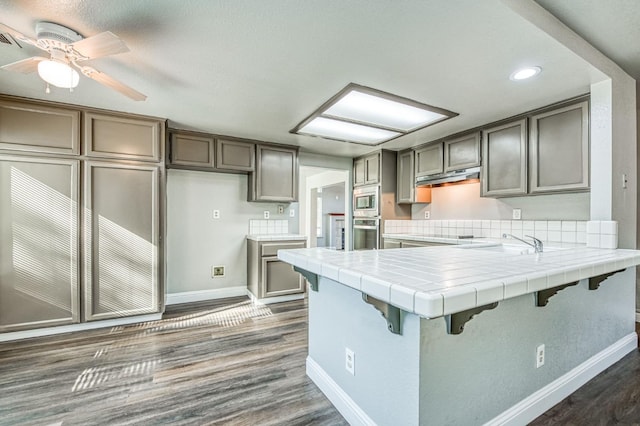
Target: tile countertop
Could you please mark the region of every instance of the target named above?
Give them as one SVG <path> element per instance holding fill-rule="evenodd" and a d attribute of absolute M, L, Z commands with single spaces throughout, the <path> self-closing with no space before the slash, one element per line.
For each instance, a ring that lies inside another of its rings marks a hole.
<path fill-rule="evenodd" d="M 346 252 L 317 248 L 282 250 L 278 251 L 278 258 L 301 269 L 323 276 L 405 310 L 427 318 L 439 317 L 598 275 L 631 267 L 640 264 L 640 250 L 606 249 L 579 247 L 558 249 L 538 254 L 521 254 L 488 250 L 477 246 L 460 245 L 369 251 L 354 251 Z"/>
<path fill-rule="evenodd" d="M 246 236 L 247 239 L 255 241 L 277 241 L 288 240 L 286 241 L 293 240 L 305 240 L 308 238 L 304 235 L 296 234 L 250 234 Z"/>

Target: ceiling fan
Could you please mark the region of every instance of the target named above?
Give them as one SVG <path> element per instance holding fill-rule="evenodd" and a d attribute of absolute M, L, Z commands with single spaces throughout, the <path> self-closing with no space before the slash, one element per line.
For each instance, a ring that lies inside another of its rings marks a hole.
<path fill-rule="evenodd" d="M 84 61 L 129 51 L 125 43 L 116 35 L 108 31 L 90 37 L 84 38 L 76 32 L 58 24 L 47 22 L 37 22 L 36 27 L 36 39 L 31 38 L 10 27 L 0 23 L 0 30 L 8 33 L 15 39 L 35 46 L 49 53 L 49 57 L 36 56 L 5 65 L 0 67 L 5 70 L 26 73 L 37 72 L 44 81 L 57 87 L 72 89 L 78 85 L 79 75 L 76 69 L 86 76 L 136 101 L 144 101 L 147 97 L 139 92 L 90 66 L 80 64 Z"/>

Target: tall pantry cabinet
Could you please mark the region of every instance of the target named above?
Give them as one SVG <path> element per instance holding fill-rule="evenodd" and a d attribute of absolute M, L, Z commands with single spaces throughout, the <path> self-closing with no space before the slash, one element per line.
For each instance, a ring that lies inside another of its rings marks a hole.
<path fill-rule="evenodd" d="M 89 110 L 10 98 L 0 98 L 0 332 L 12 331 L 153 313 L 162 310 L 162 183 L 164 179 L 164 148 L 165 121 L 160 119 Z"/>

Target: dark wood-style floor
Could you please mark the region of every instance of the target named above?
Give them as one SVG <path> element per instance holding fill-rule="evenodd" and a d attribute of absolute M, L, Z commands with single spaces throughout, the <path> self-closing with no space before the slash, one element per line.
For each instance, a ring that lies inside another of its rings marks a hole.
<path fill-rule="evenodd" d="M 227 425 L 346 425 L 345 421 L 305 374 L 305 359 L 307 351 L 307 309 L 305 300 L 264 306 L 251 305 L 244 297 L 221 301 L 170 307 L 161 321 L 0 344 L 0 425 L 112 425 L 116 424 Z M 634 351 L 539 418 L 531 425 L 640 425 L 640 352 Z"/>

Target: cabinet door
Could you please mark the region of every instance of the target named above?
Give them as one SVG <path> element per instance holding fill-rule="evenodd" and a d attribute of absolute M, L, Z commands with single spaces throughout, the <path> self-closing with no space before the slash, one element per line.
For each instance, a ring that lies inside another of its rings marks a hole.
<path fill-rule="evenodd" d="M 475 133 L 473 134 L 464 136 L 453 140 L 445 141 L 444 144 L 444 171 L 446 172 L 458 170 L 472 167 L 476 167 L 480 165 L 480 133 Z"/>
<path fill-rule="evenodd" d="M 527 156 L 526 133 L 526 119 L 491 128 L 483 131 L 483 141 L 482 196 L 504 196 L 525 194 L 527 190 Z"/>
<path fill-rule="evenodd" d="M 389 240 L 385 239 L 383 242 L 383 248 L 386 249 L 394 249 L 401 248 L 401 242 L 399 241 L 393 240 Z"/>
<path fill-rule="evenodd" d="M 568 190 L 584 190 L 589 188 L 589 139 L 588 102 L 584 102 L 531 117 L 530 142 L 529 148 L 530 156 L 529 168 L 530 172 L 530 192 L 535 193 Z"/>
<path fill-rule="evenodd" d="M 79 322 L 78 259 L 78 228 L 79 224 L 78 187 L 78 160 L 43 159 L 0 155 L 0 332 L 73 323 Z"/>
<path fill-rule="evenodd" d="M 214 164 L 214 141 L 213 137 L 198 136 L 186 134 L 172 133 L 170 141 L 170 165 L 177 165 L 206 168 L 213 168 Z"/>
<path fill-rule="evenodd" d="M 355 160 L 354 159 L 353 172 L 354 186 L 365 185 L 365 169 L 366 167 L 364 158 L 360 158 Z"/>
<path fill-rule="evenodd" d="M 365 184 L 375 184 L 380 182 L 380 155 L 376 153 L 372 155 L 365 158 Z"/>
<path fill-rule="evenodd" d="M 164 128 L 159 120 L 113 116 L 88 112 L 84 114 L 85 154 L 93 157 L 127 159 L 157 162 L 161 161 L 161 142 L 164 138 Z"/>
<path fill-rule="evenodd" d="M 290 264 L 280 261 L 277 257 L 262 257 L 262 269 L 263 297 L 269 297 L 296 293 L 300 293 L 304 291 L 303 280 L 302 276 L 298 273 L 294 271 Z"/>
<path fill-rule="evenodd" d="M 298 161 L 297 156 L 297 150 L 263 145 L 256 146 L 256 173 L 254 174 L 255 184 L 255 196 L 254 201 L 277 201 L 292 202 L 297 200 Z"/>
<path fill-rule="evenodd" d="M 443 153 L 443 143 L 436 143 L 438 144 L 431 145 L 415 150 L 415 177 L 426 176 L 444 172 L 443 171 L 444 162 Z"/>
<path fill-rule="evenodd" d="M 216 156 L 215 165 L 217 169 L 226 170 L 251 172 L 255 169 L 254 165 L 255 155 L 255 145 L 251 143 L 246 142 L 218 139 L 216 142 Z"/>
<path fill-rule="evenodd" d="M 415 182 L 414 173 L 414 151 L 410 150 L 399 154 L 397 161 L 398 162 L 397 169 L 397 193 L 396 195 L 398 204 L 407 203 L 413 203 L 414 201 Z"/>
<path fill-rule="evenodd" d="M 159 168 L 151 166 L 142 166 L 95 162 L 87 162 L 85 170 L 84 211 L 84 279 L 84 315 L 87 321 L 159 312 L 161 294 L 159 282 L 158 252 L 159 240 Z"/>
<path fill-rule="evenodd" d="M 35 152 L 78 155 L 80 151 L 80 112 L 56 107 L 49 107 L 36 104 L 1 100 L 0 105 L 0 149 L 4 149 Z"/>

